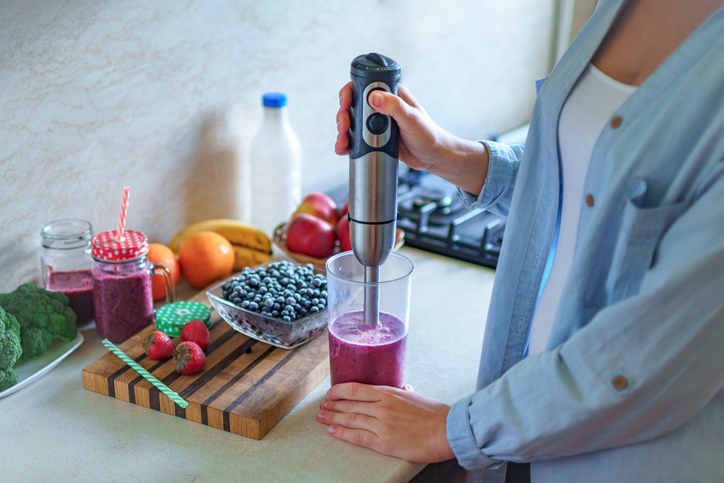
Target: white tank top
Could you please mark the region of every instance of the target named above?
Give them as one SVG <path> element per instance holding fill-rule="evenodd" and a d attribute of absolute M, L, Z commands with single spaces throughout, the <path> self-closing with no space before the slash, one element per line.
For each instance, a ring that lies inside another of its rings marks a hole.
<path fill-rule="evenodd" d="M 589 64 L 575 85 L 564 104 L 559 118 L 558 139 L 561 158 L 562 196 L 557 243 L 549 257 L 548 263 L 552 262 L 550 273 L 540 295 L 531 323 L 527 355 L 539 353 L 545 351 L 559 303 L 565 296 L 563 290 L 573 261 L 575 245 L 581 210 L 584 203 L 584 186 L 594 146 L 605 126 L 615 112 L 634 91 L 636 87 L 618 82 Z"/>

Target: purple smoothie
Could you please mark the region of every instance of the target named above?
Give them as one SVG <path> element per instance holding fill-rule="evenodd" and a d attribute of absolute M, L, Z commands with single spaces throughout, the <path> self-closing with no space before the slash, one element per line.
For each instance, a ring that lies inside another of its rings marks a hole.
<path fill-rule="evenodd" d="M 69 299 L 69 306 L 75 313 L 77 317 L 76 324 L 78 326 L 84 325 L 93 320 L 94 314 L 93 281 L 91 271 L 89 270 L 65 271 L 50 271 L 48 277 L 46 289 L 50 291 L 58 291 L 64 293 Z"/>
<path fill-rule="evenodd" d="M 134 270 L 129 273 L 123 271 L 122 264 L 118 264 L 118 270 L 117 275 L 93 266 L 92 273 L 94 280 L 93 298 L 94 298 L 96 328 L 101 338 L 106 338 L 115 343 L 123 342 L 149 325 L 155 322 L 152 299 L 151 278 L 146 270 L 139 270 L 134 266 Z"/>
<path fill-rule="evenodd" d="M 403 384 L 407 334 L 405 325 L 399 318 L 387 313 L 380 313 L 380 321 L 376 327 L 371 327 L 364 323 L 364 315 L 363 311 L 345 313 L 333 321 L 329 328 L 331 385 L 348 382 L 357 382 L 366 384 L 391 386 L 401 388 Z"/>

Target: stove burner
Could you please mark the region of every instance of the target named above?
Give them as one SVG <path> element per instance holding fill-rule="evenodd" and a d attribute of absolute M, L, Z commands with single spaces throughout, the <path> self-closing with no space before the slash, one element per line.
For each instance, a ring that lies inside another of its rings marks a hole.
<path fill-rule="evenodd" d="M 415 190 L 412 200 L 412 206 L 416 208 L 420 208 L 430 203 L 435 203 L 438 209 L 444 209 L 449 207 L 452 203 L 452 195 L 440 189 L 430 188 L 422 186 Z"/>
<path fill-rule="evenodd" d="M 409 174 L 400 177 L 398 196 L 398 208 L 399 216 L 397 225 L 405 231 L 405 244 L 409 246 L 477 264 L 493 268 L 497 266 L 505 223 L 501 218 L 485 210 L 466 210 L 455 186 L 427 172 L 414 172 L 414 177 Z"/>

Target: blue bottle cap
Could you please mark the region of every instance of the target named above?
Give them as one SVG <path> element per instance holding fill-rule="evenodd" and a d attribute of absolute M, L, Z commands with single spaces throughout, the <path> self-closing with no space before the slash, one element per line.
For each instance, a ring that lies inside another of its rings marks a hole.
<path fill-rule="evenodd" d="M 276 92 L 270 92 L 272 93 L 267 93 L 263 95 L 263 106 L 268 107 L 282 107 L 286 106 L 287 102 L 287 98 L 285 94 Z"/>

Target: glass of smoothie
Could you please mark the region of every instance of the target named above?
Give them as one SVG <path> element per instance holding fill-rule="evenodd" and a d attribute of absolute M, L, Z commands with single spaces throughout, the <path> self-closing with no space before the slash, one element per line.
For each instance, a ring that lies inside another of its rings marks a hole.
<path fill-rule="evenodd" d="M 92 226 L 88 221 L 67 218 L 53 221 L 45 225 L 41 230 L 41 271 L 43 286 L 48 290 L 61 292 L 68 296 L 70 308 L 74 311 L 77 317 L 76 325 L 81 326 L 91 322 L 94 317 L 93 288 L 93 281 L 90 269 L 91 265 L 91 240 L 93 236 Z"/>
<path fill-rule="evenodd" d="M 94 310 L 97 331 L 100 337 L 118 343 L 125 341 L 155 321 L 152 296 L 151 277 L 156 272 L 160 272 L 164 277 L 166 284 L 167 303 L 173 302 L 173 286 L 169 269 L 163 265 L 151 263 L 147 258 L 148 246 L 147 238 L 140 232 L 126 230 L 121 241 L 118 237 L 116 231 L 98 233 L 92 240 L 92 266 Z"/>
<path fill-rule="evenodd" d="M 357 260 L 351 250 L 331 257 L 326 263 L 329 322 L 329 337 L 331 384 L 351 382 L 398 387 L 403 387 L 409 316 L 409 308 L 413 262 L 399 254 L 393 252 L 380 268 L 379 282 L 365 282 L 365 269 Z M 378 295 L 379 318 L 375 325 L 364 320 L 365 293 Z"/>

